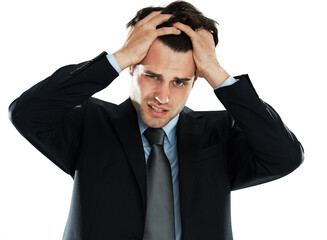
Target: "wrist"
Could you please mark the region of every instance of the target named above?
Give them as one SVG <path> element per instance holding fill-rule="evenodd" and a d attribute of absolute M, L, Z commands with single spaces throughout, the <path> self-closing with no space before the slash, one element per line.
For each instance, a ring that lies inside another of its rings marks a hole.
<path fill-rule="evenodd" d="M 123 50 L 119 50 L 114 53 L 113 52 L 113 57 L 114 56 L 116 60 L 118 65 L 122 71 L 126 68 L 132 65 L 130 62 L 130 59 L 128 54 L 126 54 Z"/>
<path fill-rule="evenodd" d="M 228 79 L 230 75 L 226 72 L 226 70 L 221 67 L 219 63 L 213 65 L 208 67 L 205 72 L 204 77 L 206 80 L 211 86 L 213 88 L 219 87 L 221 85 Z"/>

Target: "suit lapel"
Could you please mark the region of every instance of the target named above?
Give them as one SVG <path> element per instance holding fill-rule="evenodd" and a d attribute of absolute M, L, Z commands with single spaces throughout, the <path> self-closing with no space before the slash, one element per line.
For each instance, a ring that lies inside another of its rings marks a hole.
<path fill-rule="evenodd" d="M 194 167 L 195 163 L 195 155 L 200 144 L 199 144 L 205 123 L 205 118 L 203 118 L 201 114 L 194 112 L 189 109 L 185 107 L 181 113 L 177 128 L 177 145 L 179 168 L 179 184 L 181 216 L 182 228 L 185 229 L 185 225 L 188 218 L 188 214 L 190 211 L 190 205 L 191 201 L 194 178 L 195 171 Z"/>
<path fill-rule="evenodd" d="M 132 104 L 130 99 L 127 99 L 126 101 L 119 105 L 117 109 L 111 117 L 112 122 L 116 130 L 118 136 L 125 151 L 128 160 L 135 175 L 141 193 L 143 204 L 143 212 L 145 217 L 146 201 L 146 169 L 144 152 L 138 124 L 137 115 L 135 109 Z"/>
<path fill-rule="evenodd" d="M 186 107 L 181 112 L 177 127 L 177 145 L 179 168 L 179 181 L 180 203 L 182 227 L 184 228 L 188 218 L 187 214 L 189 213 L 195 172 L 194 165 L 195 161 L 194 157 L 199 145 L 205 122 L 205 120 L 201 114 L 192 111 Z M 141 193 L 143 204 L 143 212 L 145 217 L 146 203 L 146 167 L 143 146 L 140 134 L 136 112 L 132 104 L 130 99 L 128 99 L 116 108 L 118 109 L 111 115 L 111 119 L 131 166 L 136 178 Z"/>

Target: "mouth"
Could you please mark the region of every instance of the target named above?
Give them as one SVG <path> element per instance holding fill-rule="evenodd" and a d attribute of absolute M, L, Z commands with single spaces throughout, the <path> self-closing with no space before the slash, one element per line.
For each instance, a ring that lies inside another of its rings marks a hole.
<path fill-rule="evenodd" d="M 163 116 L 167 114 L 169 110 L 168 110 L 164 108 L 159 108 L 158 106 L 154 106 L 153 104 L 148 103 L 148 108 L 150 113 L 155 116 L 159 116 L 157 117 Z"/>
<path fill-rule="evenodd" d="M 159 112 L 163 112 L 167 110 L 161 109 L 160 109 L 151 105 L 149 105 L 154 111 Z"/>

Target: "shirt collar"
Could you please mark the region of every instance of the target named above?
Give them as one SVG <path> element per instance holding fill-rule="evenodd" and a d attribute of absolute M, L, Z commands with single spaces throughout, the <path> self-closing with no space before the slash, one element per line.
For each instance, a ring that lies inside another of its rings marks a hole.
<path fill-rule="evenodd" d="M 179 117 L 179 114 L 172 119 L 163 127 L 161 128 L 164 130 L 168 140 L 171 145 L 175 144 L 176 140 L 175 135 L 176 137 L 176 128 Z M 141 119 L 139 115 L 140 114 L 137 114 L 138 122 L 141 135 L 144 133 L 144 132 L 148 127 Z"/>

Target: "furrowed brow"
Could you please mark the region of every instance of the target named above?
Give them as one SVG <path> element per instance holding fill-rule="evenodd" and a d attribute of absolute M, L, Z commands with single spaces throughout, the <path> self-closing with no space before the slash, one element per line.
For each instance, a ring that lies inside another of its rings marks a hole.
<path fill-rule="evenodd" d="M 162 77 L 162 75 L 160 74 L 155 73 L 147 70 L 145 70 L 144 73 L 150 75 L 157 76 L 158 77 Z"/>
<path fill-rule="evenodd" d="M 157 74 L 157 73 L 151 71 L 145 70 L 144 72 L 145 74 L 155 76 L 159 78 L 162 78 L 162 75 L 161 74 Z M 190 81 L 195 77 L 185 78 L 184 78 L 174 77 L 174 80 L 185 81 Z"/>
<path fill-rule="evenodd" d="M 174 80 L 185 81 L 190 81 L 195 77 L 187 78 L 181 78 L 175 77 Z"/>

